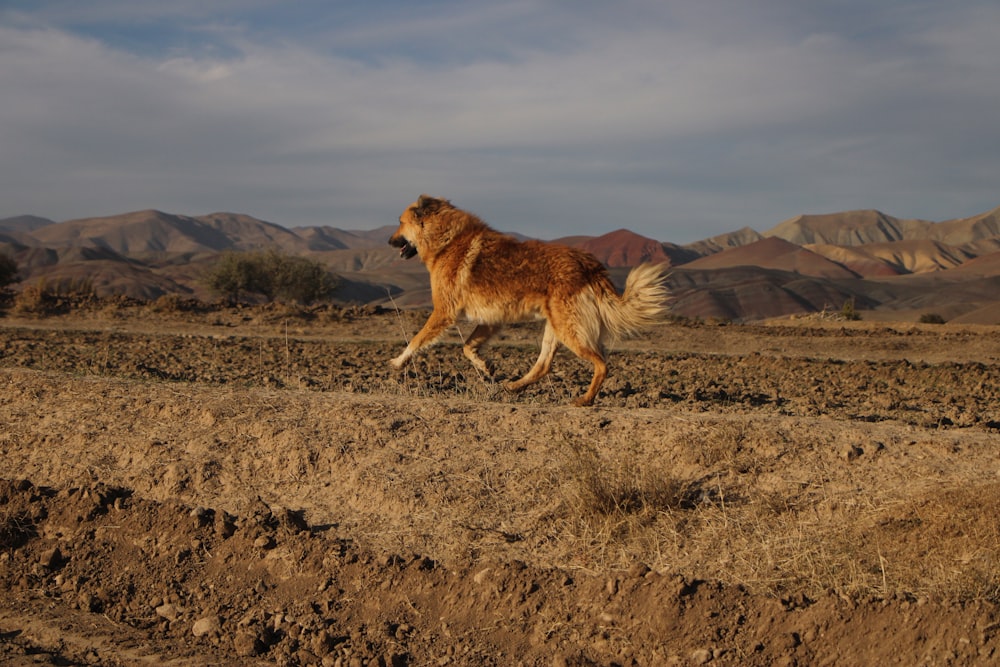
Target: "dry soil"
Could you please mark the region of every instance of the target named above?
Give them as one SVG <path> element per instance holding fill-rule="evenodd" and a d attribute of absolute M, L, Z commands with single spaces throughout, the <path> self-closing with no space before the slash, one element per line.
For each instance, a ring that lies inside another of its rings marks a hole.
<path fill-rule="evenodd" d="M 591 410 L 568 405 L 589 380 L 588 368 L 563 349 L 550 377 L 520 395 L 509 395 L 464 360 L 456 331 L 402 374 L 387 366 L 427 313 L 363 309 L 219 308 L 168 300 L 150 304 L 120 300 L 51 304 L 43 315 L 4 310 L 0 330 L 0 661 L 15 665 L 244 665 L 975 665 L 1000 660 L 1000 328 L 875 324 L 807 320 L 741 327 L 673 322 L 613 351 L 609 381 Z M 487 350 L 503 379 L 527 370 L 538 351 L 538 326 L 513 327 Z"/>

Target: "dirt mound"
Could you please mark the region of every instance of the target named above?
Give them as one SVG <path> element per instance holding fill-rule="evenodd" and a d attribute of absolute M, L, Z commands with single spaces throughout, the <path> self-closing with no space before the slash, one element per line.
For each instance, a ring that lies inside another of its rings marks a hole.
<path fill-rule="evenodd" d="M 417 553 L 375 555 L 339 533 L 337 526 L 308 524 L 300 513 L 260 505 L 254 513 L 239 517 L 209 508 L 143 500 L 127 489 L 102 486 L 43 488 L 22 480 L 0 482 L 0 544 L 5 550 L 0 576 L 10 596 L 0 612 L 0 658 L 8 659 L 48 657 L 57 664 L 205 664 L 244 664 L 252 660 L 301 665 L 318 664 L 682 664 L 806 664 L 831 656 L 850 664 L 937 662 L 970 663 L 996 653 L 997 609 L 984 603 L 958 604 L 909 600 L 851 601 L 832 595 L 762 599 L 743 588 L 655 572 L 640 562 L 626 571 L 601 575 L 534 567 L 518 562 L 479 562 L 472 569 L 453 570 Z M 955 635 L 952 623 L 965 629 Z"/>
<path fill-rule="evenodd" d="M 565 406 L 587 379 L 587 368 L 561 352 L 550 380 L 516 397 L 472 373 L 455 339 L 430 350 L 408 374 L 396 375 L 385 364 L 426 314 L 359 309 L 199 308 L 186 304 L 96 301 L 42 319 L 0 318 L 0 555 L 0 660 L 6 664 L 563 665 L 985 664 L 1000 656 L 1000 485 L 999 478 L 1000 333 L 994 328 L 804 323 L 749 327 L 667 326 L 612 353 L 612 374 L 592 411 Z M 505 377 L 524 371 L 537 354 L 538 327 L 510 328 L 491 350 Z"/>

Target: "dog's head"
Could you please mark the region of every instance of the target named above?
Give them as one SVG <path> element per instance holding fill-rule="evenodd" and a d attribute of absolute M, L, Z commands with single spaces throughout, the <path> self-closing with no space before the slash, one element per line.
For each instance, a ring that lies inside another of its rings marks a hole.
<path fill-rule="evenodd" d="M 389 240 L 389 244 L 400 249 L 400 256 L 404 259 L 410 259 L 420 252 L 425 236 L 425 226 L 428 218 L 444 208 L 452 206 L 447 200 L 435 198 L 426 195 L 422 195 L 403 212 L 399 219 L 399 227 Z"/>

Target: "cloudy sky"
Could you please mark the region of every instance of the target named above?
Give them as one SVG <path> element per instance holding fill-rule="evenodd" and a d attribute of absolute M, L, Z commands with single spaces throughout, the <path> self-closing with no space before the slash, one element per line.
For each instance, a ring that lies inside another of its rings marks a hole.
<path fill-rule="evenodd" d="M 317 224 L 364 230 L 394 223 L 402 209 L 424 191 L 476 212 L 497 228 L 549 239 L 568 234 L 600 234 L 624 227 L 659 240 L 685 243 L 748 226 L 763 231 L 794 215 L 874 207 L 895 216 L 940 220 L 973 215 L 1000 206 L 1000 4 L 994 0 L 617 0 L 437 0 L 414 2 L 299 0 L 0 0 L 0 218 L 29 213 L 59 220 L 155 208 L 175 213 L 241 212 L 290 227 Z"/>

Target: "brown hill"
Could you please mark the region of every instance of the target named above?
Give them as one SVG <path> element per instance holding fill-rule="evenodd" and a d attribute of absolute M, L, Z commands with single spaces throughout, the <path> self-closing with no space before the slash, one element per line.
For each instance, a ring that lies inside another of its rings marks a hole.
<path fill-rule="evenodd" d="M 956 247 L 941 242 L 928 239 L 911 239 L 889 243 L 874 243 L 863 246 L 863 252 L 873 258 L 880 259 L 896 269 L 900 273 L 920 273 L 955 268 L 970 259 L 971 255 Z"/>
<path fill-rule="evenodd" d="M 805 276 L 792 272 L 746 266 L 704 270 L 694 269 L 688 264 L 673 271 L 669 279 L 673 297 L 670 308 L 673 313 L 687 317 L 706 319 L 715 318 L 739 321 L 756 320 L 840 309 L 847 300 L 854 300 L 856 308 L 874 308 L 879 302 L 869 298 L 858 288 L 863 284 L 859 281 L 835 281 Z"/>
<path fill-rule="evenodd" d="M 228 213 L 218 213 L 197 217 L 170 214 L 155 210 L 144 210 L 120 215 L 72 220 L 42 227 L 30 233 L 41 245 L 54 248 L 78 246 L 103 247 L 124 255 L 140 255 L 150 253 L 171 253 L 216 252 L 229 249 L 249 249 L 277 246 L 288 250 L 305 249 L 305 242 L 288 229 L 247 216 Z"/>
<path fill-rule="evenodd" d="M 974 246 L 980 241 L 1000 238 L 1000 207 L 972 217 L 942 222 L 932 226 L 930 230 L 931 238 L 946 244 L 964 249 L 968 246 Z"/>
<path fill-rule="evenodd" d="M 93 260 L 61 263 L 53 265 L 45 272 L 43 284 L 48 288 L 60 292 L 74 291 L 80 289 L 92 290 L 95 295 L 103 297 L 121 295 L 150 300 L 166 294 L 192 295 L 194 291 L 191 287 L 174 280 L 170 277 L 158 274 L 146 267 L 138 264 L 114 260 L 99 259 Z M 40 281 L 27 280 L 22 284 L 34 284 Z"/>
<path fill-rule="evenodd" d="M 949 275 L 964 274 L 972 276 L 989 277 L 1000 276 L 1000 250 L 994 252 L 976 257 L 948 270 Z"/>
<path fill-rule="evenodd" d="M 223 233 L 193 218 L 169 214 L 154 210 L 145 210 L 114 216 L 79 219 L 54 224 L 35 231 L 32 235 L 47 247 L 97 246 L 109 248 L 121 254 L 159 252 L 181 252 L 216 251 L 231 247 L 232 243 Z"/>
<path fill-rule="evenodd" d="M 808 244 L 803 247 L 836 263 L 841 265 L 861 277 L 872 278 L 892 276 L 898 275 L 903 272 L 882 258 L 872 256 L 865 251 L 866 246 L 851 247 L 822 244 Z"/>
<path fill-rule="evenodd" d="M 794 244 L 776 237 L 762 239 L 748 245 L 727 250 L 695 260 L 684 265 L 688 269 L 721 269 L 748 266 L 794 272 L 803 275 L 828 278 L 853 278 L 858 276 L 846 268 L 818 254 Z"/>
<path fill-rule="evenodd" d="M 852 211 L 822 216 L 798 216 L 761 235 L 748 227 L 682 247 L 648 238 L 623 229 L 598 237 L 565 237 L 557 242 L 587 249 L 608 265 L 620 288 L 628 267 L 647 261 L 665 261 L 682 266 L 671 279 L 675 291 L 674 312 L 687 316 L 751 320 L 841 308 L 848 299 L 878 317 L 913 319 L 926 312 L 939 312 L 948 319 L 989 320 L 992 305 L 1000 300 L 1000 208 L 977 216 L 940 223 L 900 220 L 876 211 Z M 430 305 L 427 271 L 420 262 L 402 262 L 386 244 L 392 225 L 369 231 L 345 231 L 330 227 L 284 228 L 246 215 L 229 213 L 189 216 L 146 210 L 122 215 L 45 224 L 21 220 L 33 230 L 2 232 L 0 251 L 14 256 L 25 284 L 91 284 L 99 294 L 117 293 L 148 298 L 171 292 L 209 298 L 201 279 L 222 250 L 273 247 L 319 259 L 344 279 L 336 301 L 383 304 L 405 307 Z M 822 239 L 804 248 L 783 237 Z"/>
<path fill-rule="evenodd" d="M 54 223 L 53 221 L 42 217 L 30 215 L 22 215 L 0 219 L 0 232 L 29 232 Z"/>
<path fill-rule="evenodd" d="M 371 249 L 384 247 L 397 226 L 393 225 L 365 231 L 357 230 L 347 231 L 328 226 L 297 227 L 291 230 L 306 242 L 309 250 L 316 251 L 324 251 L 348 249 Z"/>
<path fill-rule="evenodd" d="M 220 212 L 194 218 L 224 235 L 229 243 L 229 248 L 240 250 L 247 250 L 276 247 L 291 253 L 307 250 L 307 244 L 305 240 L 287 228 L 242 214 Z"/>
<path fill-rule="evenodd" d="M 745 227 L 734 232 L 719 235 L 700 241 L 682 246 L 698 256 L 705 256 L 733 248 L 748 245 L 764 238 L 761 234 L 749 227 Z"/>
<path fill-rule="evenodd" d="M 821 244 L 851 246 L 882 242 L 887 242 L 926 237 L 929 229 L 933 223 L 920 220 L 905 220 L 892 217 L 876 210 L 859 210 L 836 213 L 816 215 L 800 215 L 783 222 L 763 234 L 767 237 L 778 237 L 798 245 L 813 244 Z"/>

